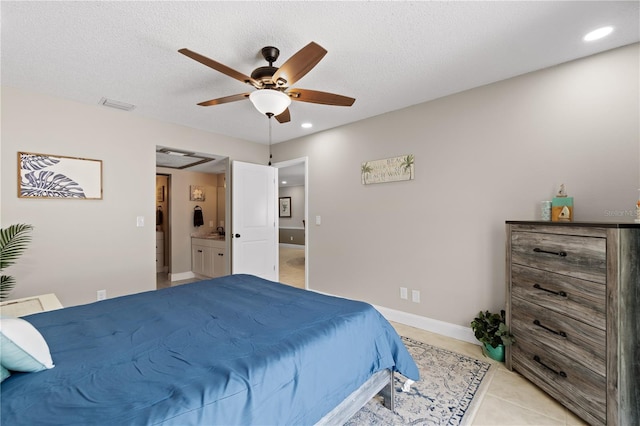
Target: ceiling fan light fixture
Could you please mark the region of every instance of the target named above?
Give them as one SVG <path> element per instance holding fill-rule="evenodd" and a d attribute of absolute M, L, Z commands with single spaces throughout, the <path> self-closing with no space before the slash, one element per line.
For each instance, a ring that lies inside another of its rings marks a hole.
<path fill-rule="evenodd" d="M 257 90 L 251 93 L 249 97 L 255 108 L 261 113 L 266 115 L 271 114 L 275 116 L 279 115 L 287 109 L 291 103 L 289 96 L 277 90 L 267 89 L 263 89 L 261 90 Z"/>

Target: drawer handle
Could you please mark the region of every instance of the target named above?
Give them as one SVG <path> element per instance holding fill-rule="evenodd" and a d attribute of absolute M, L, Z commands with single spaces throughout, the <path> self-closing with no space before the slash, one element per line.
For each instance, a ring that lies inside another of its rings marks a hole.
<path fill-rule="evenodd" d="M 567 374 L 565 372 L 561 371 L 557 371 L 549 366 L 543 363 L 540 358 L 539 356 L 535 355 L 533 358 L 533 360 L 552 372 L 564 378 L 568 377 L 567 376 Z"/>
<path fill-rule="evenodd" d="M 536 320 L 533 321 L 533 324 L 542 328 L 552 333 L 560 336 L 564 338 L 567 338 L 567 336 L 565 332 L 561 331 L 559 332 L 552 329 L 543 325 L 542 325 L 540 321 L 536 319 Z"/>
<path fill-rule="evenodd" d="M 557 252 L 548 251 L 538 248 L 534 248 L 533 251 L 537 253 L 544 253 L 556 255 L 562 257 L 566 257 L 567 255 L 567 253 L 563 251 Z"/>
<path fill-rule="evenodd" d="M 200 250 L 197 250 L 198 253 L 202 253 L 203 251 L 199 249 Z"/>
<path fill-rule="evenodd" d="M 550 290 L 542 287 L 538 284 L 534 284 L 533 287 L 540 290 L 553 294 L 563 297 L 567 297 L 567 293 L 563 291 L 555 292 L 557 291 Z"/>
<path fill-rule="evenodd" d="M 223 256 L 223 253 L 218 253 L 218 256 Z"/>

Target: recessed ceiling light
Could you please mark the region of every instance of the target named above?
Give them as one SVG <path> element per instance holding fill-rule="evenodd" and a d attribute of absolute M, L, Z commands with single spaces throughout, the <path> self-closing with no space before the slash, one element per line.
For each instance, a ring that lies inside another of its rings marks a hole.
<path fill-rule="evenodd" d="M 303 128 L 310 128 L 312 127 L 312 123 L 306 122 L 304 123 L 302 123 L 301 126 Z"/>
<path fill-rule="evenodd" d="M 287 181 L 282 180 L 284 181 L 280 182 L 283 184 L 287 184 Z"/>
<path fill-rule="evenodd" d="M 609 26 L 604 26 L 606 27 L 602 27 L 590 32 L 584 36 L 583 40 L 586 41 L 594 41 L 602 38 L 607 36 L 613 32 L 613 27 Z"/>

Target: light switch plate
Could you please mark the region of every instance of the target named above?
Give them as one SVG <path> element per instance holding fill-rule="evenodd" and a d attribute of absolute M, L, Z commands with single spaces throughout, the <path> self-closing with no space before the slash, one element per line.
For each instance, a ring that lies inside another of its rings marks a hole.
<path fill-rule="evenodd" d="M 400 298 L 403 299 L 407 299 L 408 297 L 408 289 L 404 287 L 400 287 Z"/>

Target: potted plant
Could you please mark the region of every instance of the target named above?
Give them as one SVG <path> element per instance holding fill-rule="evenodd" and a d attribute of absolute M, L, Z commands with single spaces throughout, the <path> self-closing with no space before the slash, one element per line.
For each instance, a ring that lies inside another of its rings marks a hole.
<path fill-rule="evenodd" d="M 493 359 L 499 361 L 504 361 L 504 347 L 515 343 L 515 340 L 510 333 L 505 321 L 505 311 L 501 309 L 500 313 L 492 313 L 488 310 L 483 312 L 481 310 L 471 323 L 471 327 L 476 337 L 483 345 L 483 353 Z"/>
<path fill-rule="evenodd" d="M 7 228 L 0 229 L 0 271 L 14 264 L 18 258 L 27 247 L 31 239 L 29 233 L 33 229 L 32 225 L 24 224 L 11 225 Z M 15 278 L 11 276 L 0 275 L 0 300 L 7 298 L 15 285 Z"/>

